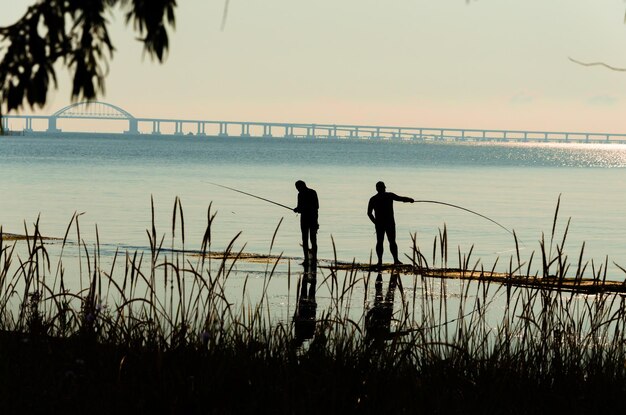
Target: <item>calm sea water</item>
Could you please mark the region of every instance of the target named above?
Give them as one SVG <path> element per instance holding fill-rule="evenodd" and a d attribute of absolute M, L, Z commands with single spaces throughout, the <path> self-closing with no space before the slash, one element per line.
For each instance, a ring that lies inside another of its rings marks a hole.
<path fill-rule="evenodd" d="M 104 254 L 112 253 L 116 247 L 148 247 L 146 231 L 150 226 L 150 202 L 153 197 L 159 233 L 169 232 L 174 198 L 180 197 L 184 210 L 186 245 L 198 249 L 205 228 L 209 203 L 218 212 L 213 230 L 213 250 L 222 250 L 237 232 L 242 232 L 236 246 L 248 252 L 268 253 L 273 233 L 282 218 L 272 252 L 301 257 L 298 217 L 289 210 L 209 184 L 213 182 L 247 191 L 292 207 L 296 204 L 295 180 L 302 179 L 319 193 L 320 205 L 319 257 L 333 258 L 333 240 L 340 260 L 368 261 L 374 246 L 374 230 L 365 213 L 376 182 L 383 179 L 389 191 L 409 197 L 453 203 L 484 214 L 516 232 L 522 242 L 523 256 L 537 249 L 542 232 L 550 235 L 557 199 L 561 194 L 559 236 L 571 216 L 571 222 L 566 249 L 575 262 L 582 242 L 586 241 L 585 258 L 602 264 L 608 254 L 612 279 L 621 279 L 624 275 L 611 262 L 626 266 L 626 220 L 625 215 L 626 145 L 530 144 L 448 144 L 329 140 L 172 137 L 77 136 L 61 137 L 0 137 L 0 222 L 6 232 L 23 233 L 24 221 L 31 225 L 39 215 L 43 234 L 62 237 L 73 213 L 80 212 L 83 237 L 93 240 L 97 223 Z M 395 205 L 399 251 L 408 254 L 413 232 L 427 258 L 431 258 L 433 239 L 445 223 L 453 259 L 457 248 L 466 253 L 474 245 L 473 258 L 490 267 L 498 257 L 504 268 L 515 246 L 511 235 L 494 224 L 465 212 L 440 205 L 399 203 Z M 386 261 L 392 260 L 386 247 Z"/>

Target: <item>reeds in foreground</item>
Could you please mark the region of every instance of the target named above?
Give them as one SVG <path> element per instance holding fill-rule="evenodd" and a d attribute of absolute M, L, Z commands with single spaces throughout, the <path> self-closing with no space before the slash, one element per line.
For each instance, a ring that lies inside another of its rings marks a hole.
<path fill-rule="evenodd" d="M 495 413 L 588 413 L 624 411 L 626 387 L 626 308 L 623 295 L 600 290 L 585 295 L 559 289 L 558 281 L 570 278 L 582 281 L 586 273 L 599 284 L 606 279 L 607 260 L 602 266 L 583 262 L 584 245 L 573 268 L 563 250 L 567 229 L 558 241 L 553 227 L 548 243 L 540 239 L 541 270 L 530 276 L 534 254 L 523 261 L 519 252 L 509 260 L 508 280 L 496 283 L 488 277 L 495 267 L 486 270 L 468 254 L 458 253 L 458 275 L 478 278 L 449 280 L 433 277 L 433 263 L 449 269 L 448 244 L 446 228 L 434 240 L 439 254 L 428 264 L 414 239 L 412 274 L 387 276 L 336 267 L 307 269 L 295 283 L 280 281 L 297 296 L 293 320 L 273 318 L 267 294 L 281 255 L 265 269 L 259 301 L 247 301 L 249 290 L 247 276 L 235 300 L 228 293 L 235 266 L 245 247 L 236 250 L 238 233 L 217 260 L 212 253 L 211 228 L 216 215 L 208 208 L 206 229 L 199 253 L 186 251 L 183 210 L 179 199 L 175 200 L 169 249 L 154 225 L 148 230 L 149 252 L 117 252 L 112 260 L 102 261 L 98 240 L 90 247 L 81 237 L 78 214 L 73 217 L 55 259 L 50 255 L 36 223 L 22 250 L 0 238 L 0 393 L 3 412 L 148 413 L 248 413 L 254 411 L 285 413 L 354 412 Z M 66 275 L 62 257 L 67 249 L 79 249 L 78 275 Z M 523 279 L 548 281 L 542 285 L 520 284 Z M 324 292 L 324 302 L 315 295 Z"/>

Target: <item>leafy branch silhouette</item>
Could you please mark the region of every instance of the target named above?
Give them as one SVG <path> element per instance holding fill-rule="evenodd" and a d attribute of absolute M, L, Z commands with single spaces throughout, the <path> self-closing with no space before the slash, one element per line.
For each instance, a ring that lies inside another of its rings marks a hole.
<path fill-rule="evenodd" d="M 3 111 L 20 110 L 27 103 L 32 107 L 41 107 L 45 104 L 50 87 L 57 87 L 55 64 L 59 63 L 71 73 L 72 79 L 71 100 L 92 100 L 105 92 L 105 78 L 108 72 L 108 61 L 112 59 L 115 48 L 109 36 L 107 16 L 120 9 L 125 15 L 125 21 L 138 35 L 137 40 L 143 43 L 144 51 L 153 59 L 164 62 L 169 46 L 168 32 L 175 27 L 175 16 L 176 0 L 93 0 L 89 1 L 75 0 L 41 0 L 29 7 L 24 16 L 12 25 L 0 28 L 0 117 Z"/>

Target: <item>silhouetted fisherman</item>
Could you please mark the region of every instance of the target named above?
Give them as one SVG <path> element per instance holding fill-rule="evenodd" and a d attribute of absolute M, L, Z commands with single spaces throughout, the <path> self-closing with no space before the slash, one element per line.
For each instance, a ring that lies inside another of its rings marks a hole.
<path fill-rule="evenodd" d="M 298 203 L 297 207 L 293 209 L 295 213 L 300 213 L 300 224 L 302 236 L 302 244 L 304 255 L 304 264 L 309 260 L 309 237 L 311 244 L 311 256 L 313 261 L 316 261 L 317 255 L 317 232 L 319 227 L 318 222 L 318 215 L 319 203 L 316 191 L 307 187 L 304 181 L 299 180 L 294 184 L 298 191 Z"/>
<path fill-rule="evenodd" d="M 365 321 L 366 339 L 381 341 L 392 339 L 394 336 L 391 332 L 391 322 L 393 314 L 393 308 L 395 293 L 398 283 L 399 274 L 395 271 L 391 276 L 386 294 L 383 298 L 382 276 L 379 272 L 375 284 L 375 295 L 373 307 L 368 310 L 365 316 Z"/>
<path fill-rule="evenodd" d="M 390 250 L 394 260 L 394 264 L 402 264 L 398 258 L 398 250 L 396 242 L 396 232 L 393 205 L 394 201 L 408 202 L 413 203 L 415 199 L 399 196 L 390 192 L 386 192 L 385 184 L 380 180 L 376 185 L 376 189 L 378 193 L 369 200 L 367 212 L 369 218 L 375 224 L 377 241 L 376 246 L 376 251 L 378 258 L 378 266 L 381 267 L 382 263 L 384 235 L 386 234 L 389 244 Z"/>
<path fill-rule="evenodd" d="M 295 343 L 298 347 L 306 340 L 313 338 L 315 330 L 316 316 L 316 311 L 317 305 L 315 296 L 317 268 L 314 262 L 310 268 L 308 264 L 305 264 L 303 274 L 300 281 L 300 291 L 296 310 L 293 318 L 294 324 Z"/>

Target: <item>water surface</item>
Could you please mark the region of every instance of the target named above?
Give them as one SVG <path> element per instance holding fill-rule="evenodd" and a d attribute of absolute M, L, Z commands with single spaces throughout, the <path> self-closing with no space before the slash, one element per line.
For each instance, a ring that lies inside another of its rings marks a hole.
<path fill-rule="evenodd" d="M 418 199 L 436 200 L 457 204 L 489 216 L 517 233 L 525 254 L 537 249 L 542 232 L 550 234 L 557 198 L 561 195 L 561 219 L 557 232 L 561 235 L 568 217 L 572 218 L 566 247 L 575 259 L 582 242 L 586 240 L 585 257 L 603 263 L 607 254 L 614 277 L 623 277 L 611 261 L 626 265 L 626 219 L 621 211 L 626 201 L 622 187 L 626 177 L 626 145 L 543 144 L 451 144 L 334 140 L 219 138 L 159 136 L 74 136 L 63 137 L 4 137 L 0 139 L 0 221 L 5 231 L 21 234 L 24 220 L 29 225 L 39 216 L 45 235 L 62 237 L 73 212 L 80 212 L 83 237 L 94 240 L 97 223 L 101 242 L 110 247 L 144 247 L 148 245 L 146 231 L 150 226 L 150 200 L 154 199 L 159 233 L 166 233 L 170 228 L 174 197 L 180 196 L 184 210 L 186 245 L 191 248 L 198 248 L 207 222 L 207 206 L 219 211 L 213 229 L 213 249 L 223 249 L 236 232 L 242 231 L 238 246 L 250 252 L 268 253 L 275 228 L 282 219 L 273 250 L 294 257 L 300 256 L 298 217 L 291 211 L 208 184 L 214 182 L 241 189 L 292 207 L 296 204 L 295 180 L 301 179 L 318 192 L 320 203 L 319 256 L 333 258 L 333 239 L 339 259 L 367 261 L 374 247 L 374 230 L 365 213 L 368 200 L 375 192 L 374 183 L 383 179 L 389 191 Z M 473 257 L 490 266 L 498 257 L 503 265 L 515 247 L 511 235 L 488 221 L 452 208 L 426 204 L 397 204 L 395 208 L 400 253 L 408 253 L 413 232 L 427 258 L 431 256 L 433 239 L 446 224 L 451 250 L 467 251 L 474 245 Z"/>

